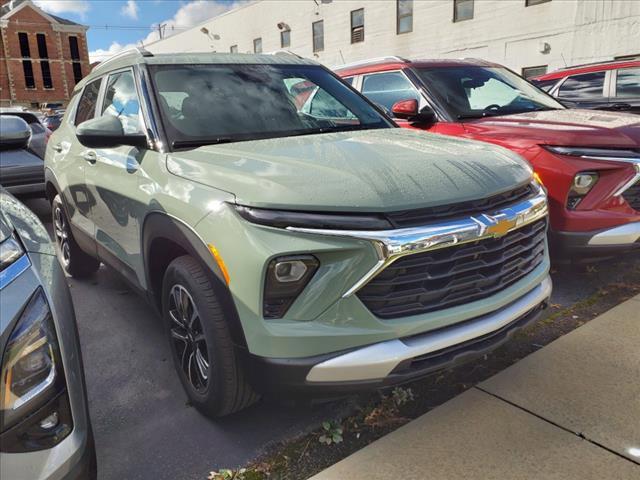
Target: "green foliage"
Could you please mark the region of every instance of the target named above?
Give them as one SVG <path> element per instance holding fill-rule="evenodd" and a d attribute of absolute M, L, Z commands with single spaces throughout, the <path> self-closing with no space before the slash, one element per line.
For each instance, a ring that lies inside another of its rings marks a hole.
<path fill-rule="evenodd" d="M 336 422 L 325 421 L 322 425 L 323 433 L 319 437 L 319 442 L 328 445 L 340 443 L 343 441 L 343 429 L 340 423 Z"/>

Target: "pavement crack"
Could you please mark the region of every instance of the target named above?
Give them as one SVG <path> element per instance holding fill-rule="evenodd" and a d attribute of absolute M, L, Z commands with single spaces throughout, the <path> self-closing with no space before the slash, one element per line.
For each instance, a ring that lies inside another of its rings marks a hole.
<path fill-rule="evenodd" d="M 549 424 L 566 432 L 574 435 L 622 459 L 632 463 L 635 465 L 640 465 L 640 462 L 633 460 L 618 452 L 594 440 L 589 438 L 582 432 L 575 432 L 559 424 L 532 411 L 487 390 L 477 385 L 472 388 L 474 388 L 486 394 L 510 405 Z"/>

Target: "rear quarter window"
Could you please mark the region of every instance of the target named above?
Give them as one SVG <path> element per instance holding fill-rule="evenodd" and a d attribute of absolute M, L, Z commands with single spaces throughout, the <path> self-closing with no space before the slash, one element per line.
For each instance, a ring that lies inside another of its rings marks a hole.
<path fill-rule="evenodd" d="M 617 71 L 616 90 L 616 97 L 630 98 L 628 97 L 640 98 L 640 67 L 638 68 L 630 68 L 620 69 Z"/>

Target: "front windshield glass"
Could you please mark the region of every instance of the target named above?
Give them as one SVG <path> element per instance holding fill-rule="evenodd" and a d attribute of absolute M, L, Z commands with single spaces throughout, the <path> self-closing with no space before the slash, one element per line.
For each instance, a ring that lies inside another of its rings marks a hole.
<path fill-rule="evenodd" d="M 339 131 L 392 127 L 391 123 L 380 114 L 365 100 L 321 67 L 301 65 L 202 64 L 198 65 L 173 65 L 151 66 L 151 71 L 164 126 L 173 148 L 192 148 L 200 145 L 247 140 Z"/>
<path fill-rule="evenodd" d="M 535 111 L 560 109 L 564 108 L 560 103 L 506 68 L 499 68 L 471 66 L 457 67 L 416 68 L 416 72 L 432 93 L 438 96 L 442 104 L 449 110 L 453 117 L 459 119 L 514 114 Z"/>

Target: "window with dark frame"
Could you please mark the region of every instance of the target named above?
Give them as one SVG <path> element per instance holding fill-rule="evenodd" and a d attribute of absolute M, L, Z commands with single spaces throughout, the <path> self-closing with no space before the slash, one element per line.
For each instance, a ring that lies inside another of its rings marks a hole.
<path fill-rule="evenodd" d="M 357 43 L 364 42 L 365 38 L 364 21 L 364 8 L 362 8 L 350 12 L 351 18 L 351 44 Z"/>
<path fill-rule="evenodd" d="M 39 58 L 44 59 L 50 58 L 48 56 L 48 52 L 45 34 L 39 33 L 36 35 L 37 41 Z"/>
<path fill-rule="evenodd" d="M 40 64 L 43 83 L 43 87 L 46 89 L 50 89 L 53 88 L 52 78 L 51 74 L 49 61 L 45 60 L 40 62 Z"/>
<path fill-rule="evenodd" d="M 474 0 L 454 0 L 454 7 L 453 22 L 459 22 L 467 20 L 473 19 L 474 15 Z"/>
<path fill-rule="evenodd" d="M 76 126 L 85 121 L 94 118 L 95 114 L 99 91 L 100 91 L 101 79 L 93 81 L 86 86 L 79 100 L 76 111 L 76 115 L 74 123 Z"/>
<path fill-rule="evenodd" d="M 526 79 L 546 74 L 548 69 L 548 65 L 540 65 L 542 66 L 523 67 L 521 70 L 521 76 Z"/>
<path fill-rule="evenodd" d="M 22 60 L 25 83 L 25 87 L 28 89 L 35 89 L 36 85 L 35 84 L 35 78 L 34 78 L 32 62 L 29 60 Z"/>
<path fill-rule="evenodd" d="M 254 53 L 262 53 L 262 38 L 260 37 L 253 40 Z"/>
<path fill-rule="evenodd" d="M 78 42 L 78 38 L 75 36 L 69 36 L 69 42 L 71 58 L 73 60 L 80 60 L 79 46 Z"/>
<path fill-rule="evenodd" d="M 291 30 L 287 29 L 280 32 L 281 46 L 281 48 L 285 48 L 290 47 L 291 35 Z"/>
<path fill-rule="evenodd" d="M 525 0 L 525 7 L 527 7 L 549 2 L 552 0 Z"/>
<path fill-rule="evenodd" d="M 73 70 L 74 80 L 75 84 L 79 83 L 82 79 L 83 77 L 81 63 L 79 62 L 73 62 L 72 67 L 73 65 Z"/>
<path fill-rule="evenodd" d="M 27 33 L 20 32 L 18 34 L 20 49 L 21 57 L 24 58 L 29 58 L 31 57 L 29 44 L 28 37 Z"/>
<path fill-rule="evenodd" d="M 324 33 L 323 20 L 312 22 L 313 46 L 313 52 L 319 52 L 324 50 Z"/>
<path fill-rule="evenodd" d="M 230 53 L 238 53 L 238 46 L 237 44 L 235 45 L 230 46 Z"/>
<path fill-rule="evenodd" d="M 413 0 L 397 0 L 397 34 L 407 33 L 412 32 L 413 28 Z"/>

